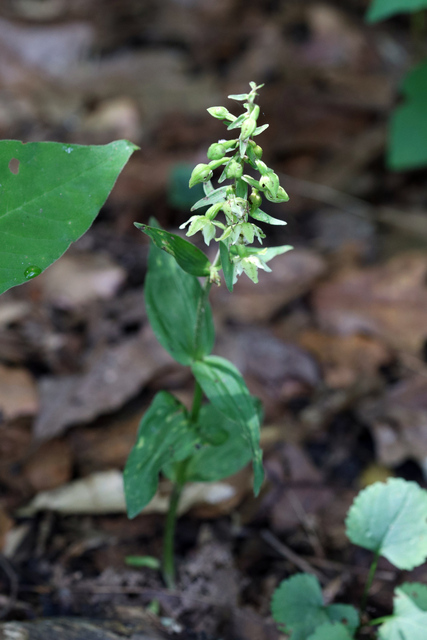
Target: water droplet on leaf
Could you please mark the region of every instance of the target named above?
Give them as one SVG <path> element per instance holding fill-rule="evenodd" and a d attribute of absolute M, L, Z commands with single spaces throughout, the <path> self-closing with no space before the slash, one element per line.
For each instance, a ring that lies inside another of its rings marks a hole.
<path fill-rule="evenodd" d="M 26 280 L 29 280 L 34 278 L 41 274 L 42 270 L 40 267 L 34 265 L 30 265 L 32 266 L 27 267 L 24 272 L 24 276 Z"/>

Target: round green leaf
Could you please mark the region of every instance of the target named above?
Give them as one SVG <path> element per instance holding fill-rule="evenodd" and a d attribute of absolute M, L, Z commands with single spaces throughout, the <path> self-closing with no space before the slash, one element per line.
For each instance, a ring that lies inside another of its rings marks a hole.
<path fill-rule="evenodd" d="M 354 607 L 347 605 L 324 605 L 320 584 L 315 576 L 307 574 L 297 574 L 282 582 L 273 594 L 271 609 L 273 617 L 278 624 L 282 631 L 291 635 L 291 640 L 305 640 L 320 626 L 326 623 L 339 622 L 353 634 L 359 623 L 358 614 Z"/>
<path fill-rule="evenodd" d="M 427 627 L 427 613 L 424 608 L 418 606 L 420 599 L 425 605 L 425 585 L 415 583 L 411 585 L 412 592 L 409 596 L 407 584 L 403 585 L 395 590 L 393 615 L 389 617 L 386 621 L 379 629 L 379 636 L 380 640 L 425 640 Z M 417 595 L 421 596 L 419 599 Z"/>
<path fill-rule="evenodd" d="M 0 143 L 0 293 L 38 275 L 64 253 L 71 243 L 85 233 L 92 223 L 111 190 L 120 172 L 132 153 L 137 147 L 129 142 L 122 140 L 103 146 L 85 146 L 48 142 L 26 143 L 7 140 Z"/>
<path fill-rule="evenodd" d="M 351 542 L 370 550 L 383 556 L 400 569 L 410 570 L 424 562 L 427 555 L 427 492 L 421 488 L 415 483 L 396 478 L 391 478 L 385 483 L 377 482 L 359 493 L 348 513 L 346 521 L 347 534 Z"/>
<path fill-rule="evenodd" d="M 341 623 L 326 623 L 316 628 L 315 634 L 310 635 L 307 640 L 353 640 L 353 636 L 349 632 L 347 628 Z"/>

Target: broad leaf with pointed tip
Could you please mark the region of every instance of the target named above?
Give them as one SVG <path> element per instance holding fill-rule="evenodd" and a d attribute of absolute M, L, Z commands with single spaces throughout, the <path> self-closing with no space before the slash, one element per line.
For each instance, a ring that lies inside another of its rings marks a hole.
<path fill-rule="evenodd" d="M 152 241 L 149 254 L 149 264 L 144 287 L 146 309 L 149 321 L 159 342 L 178 363 L 189 366 L 194 360 L 199 359 L 211 352 L 215 338 L 211 307 L 205 300 L 205 311 L 203 315 L 197 313 L 205 294 L 197 278 L 183 271 L 172 255 L 158 248 Z"/>
<path fill-rule="evenodd" d="M 254 472 L 254 493 L 258 494 L 263 480 L 262 451 L 259 444 L 260 436 L 260 423 L 253 399 L 240 373 L 229 361 L 217 356 L 207 356 L 201 361 L 193 363 L 192 370 L 197 381 L 212 404 L 222 413 L 240 426 L 243 435 L 251 446 Z"/>
<path fill-rule="evenodd" d="M 386 483 L 378 482 L 371 485 L 359 493 L 349 511 L 346 520 L 346 528 L 348 537 L 353 543 L 370 550 L 386 558 L 399 569 L 410 570 L 424 562 L 427 556 L 427 492 L 414 482 L 409 482 L 399 478 L 390 478 Z"/>
<path fill-rule="evenodd" d="M 338 604 L 325 606 L 320 585 L 316 577 L 308 574 L 297 574 L 282 582 L 273 594 L 271 608 L 273 617 L 283 632 L 290 634 L 291 640 L 307 640 L 308 636 L 314 633 L 319 626 L 326 623 L 339 622 L 349 631 L 350 638 L 358 626 L 359 618 L 356 609 L 349 605 Z"/>
<path fill-rule="evenodd" d="M 163 465 L 170 461 L 180 462 L 192 454 L 197 437 L 189 422 L 185 408 L 169 392 L 161 391 L 155 397 L 150 407 L 144 415 L 139 426 L 136 443 L 130 453 L 124 471 L 124 485 L 128 514 L 131 519 L 139 514 L 144 507 L 149 503 L 157 490 L 159 473 Z"/>
<path fill-rule="evenodd" d="M 69 246 L 88 230 L 108 196 L 120 172 L 132 153 L 138 147 L 125 140 L 115 142 L 102 146 L 85 146 L 48 142 L 24 143 L 17 141 L 5 140 L 0 143 L 0 293 L 38 275 L 63 254 Z"/>

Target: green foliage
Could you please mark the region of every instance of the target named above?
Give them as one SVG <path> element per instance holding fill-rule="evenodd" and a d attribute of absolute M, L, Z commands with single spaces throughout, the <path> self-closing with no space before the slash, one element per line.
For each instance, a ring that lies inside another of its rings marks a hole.
<path fill-rule="evenodd" d="M 308 640 L 353 640 L 353 635 L 350 634 L 346 626 L 340 623 L 335 622 L 328 622 L 330 623 L 325 623 L 317 627 L 315 632 L 306 639 Z"/>
<path fill-rule="evenodd" d="M 173 256 L 180 267 L 187 273 L 194 276 L 209 276 L 211 265 L 205 254 L 191 243 L 176 235 L 155 227 L 151 227 L 140 223 L 134 223 L 135 226 L 151 238 L 156 247 L 163 250 Z"/>
<path fill-rule="evenodd" d="M 63 254 L 72 242 L 78 239 L 91 225 L 111 190 L 120 172 L 132 153 L 138 147 L 126 141 L 119 141 L 103 146 L 85 146 L 48 142 L 26 143 L 7 140 L 0 142 L 0 163 L 2 167 L 0 190 L 0 234 L 2 238 L 0 249 L 0 293 L 38 275 Z"/>
<path fill-rule="evenodd" d="M 147 505 L 154 495 L 157 489 L 159 472 L 164 465 L 171 460 L 178 462 L 183 460 L 190 455 L 197 440 L 196 434 L 189 428 L 187 411 L 170 393 L 161 391 L 155 397 L 150 407 L 144 415 L 139 426 L 136 442 L 128 458 L 124 472 L 124 483 L 128 514 L 130 518 L 135 517 Z"/>
<path fill-rule="evenodd" d="M 214 341 L 214 329 L 210 305 L 206 302 L 205 311 L 202 318 L 199 318 L 198 310 L 204 298 L 204 293 L 201 286 L 196 277 L 184 272 L 171 255 L 157 248 L 155 244 L 151 242 L 148 270 L 145 283 L 145 301 L 148 318 L 155 334 L 160 343 L 171 355 L 178 362 L 184 365 L 189 365 L 196 359 L 201 358 L 211 352 Z M 200 340 L 196 340 L 196 334 Z"/>
<path fill-rule="evenodd" d="M 402 85 L 402 92 L 405 99 L 403 103 L 396 107 L 391 119 L 389 139 L 388 161 L 391 168 L 397 170 L 413 169 L 425 166 L 427 162 L 427 62 L 424 62 L 408 73 Z"/>
<path fill-rule="evenodd" d="M 381 626 L 379 630 L 379 636 L 380 640 L 425 640 L 427 627 L 427 589 L 426 585 L 415 583 L 406 583 L 395 590 L 393 615 L 388 618 Z"/>
<path fill-rule="evenodd" d="M 272 604 L 272 615 L 283 632 L 290 634 L 291 640 L 306 640 L 310 634 L 314 633 L 318 627 L 326 623 L 339 622 L 353 634 L 359 623 L 358 613 L 352 606 L 339 604 L 325 606 L 319 582 L 314 576 L 307 574 L 297 574 L 288 579 L 283 581 L 273 595 Z M 324 638 L 320 635 L 319 640 Z"/>
<path fill-rule="evenodd" d="M 346 524 L 348 537 L 353 543 L 363 547 L 383 556 L 399 568 L 409 570 L 422 563 L 427 556 L 427 492 L 414 483 L 391 477 L 386 483 L 375 483 L 359 493 L 348 513 Z"/>
<path fill-rule="evenodd" d="M 252 450 L 250 445 L 244 437 L 242 431 L 236 428 L 236 423 L 225 416 L 211 404 L 206 404 L 201 409 L 196 428 L 200 436 L 200 442 L 193 453 L 186 469 L 185 478 L 187 482 L 201 482 L 218 481 L 230 476 L 242 469 L 252 459 Z M 164 471 L 169 478 L 173 479 L 173 474 L 164 467 Z"/>
<path fill-rule="evenodd" d="M 407 13 L 419 11 L 427 8 L 427 0 L 373 0 L 367 13 L 366 19 L 370 22 L 374 22 L 386 19 L 398 13 Z"/>
<path fill-rule="evenodd" d="M 359 493 L 349 511 L 346 522 L 347 534 L 352 542 L 376 553 L 365 589 L 366 596 L 372 583 L 378 556 L 382 555 L 401 569 L 411 569 L 423 563 L 427 553 L 427 492 L 416 484 L 402 479 L 391 478 L 385 483 L 377 482 Z M 346 605 L 324 605 L 320 586 L 316 578 L 308 574 L 298 574 L 282 582 L 273 595 L 272 604 L 272 614 L 281 629 L 293 640 L 353 640 L 358 624 L 358 615 L 355 609 Z M 424 640 L 427 627 L 427 585 L 416 583 L 405 583 L 395 590 L 393 615 L 373 621 L 369 624 L 379 624 L 379 640 Z M 364 610 L 366 600 L 364 596 L 362 606 Z"/>
<path fill-rule="evenodd" d="M 388 140 L 387 163 L 392 170 L 407 170 L 420 168 L 427 164 L 427 120 L 425 116 L 427 105 L 427 62 L 424 62 L 408 73 L 402 84 L 403 103 L 397 106 L 392 114 L 390 122 Z M 372 0 L 366 18 L 370 22 L 382 20 L 398 13 L 411 13 L 427 9 L 427 0 Z"/>
<path fill-rule="evenodd" d="M 193 362 L 192 369 L 195 378 L 200 385 L 207 397 L 218 410 L 231 420 L 238 424 L 244 436 L 251 445 L 254 470 L 254 493 L 258 494 L 263 480 L 262 453 L 259 445 L 260 431 L 259 419 L 253 399 L 239 371 L 229 362 L 223 358 L 216 356 L 209 356 L 200 361 Z"/>

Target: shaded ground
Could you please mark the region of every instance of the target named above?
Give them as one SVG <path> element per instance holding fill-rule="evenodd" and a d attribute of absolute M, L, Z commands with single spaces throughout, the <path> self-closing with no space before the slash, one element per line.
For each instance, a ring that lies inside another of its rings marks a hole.
<path fill-rule="evenodd" d="M 357 490 L 366 483 L 395 474 L 424 483 L 427 436 L 426 366 L 427 312 L 426 192 L 424 172 L 393 174 L 384 169 L 386 125 L 400 79 L 415 56 L 406 20 L 397 19 L 374 29 L 363 24 L 364 2 L 173 2 L 57 1 L 3 3 L 0 22 L 0 133 L 1 137 L 103 144 L 123 136 L 140 145 L 92 229 L 41 277 L 2 296 L 0 307 L 0 539 L 3 553 L 0 602 L 6 621 L 30 621 L 41 616 L 61 616 L 56 622 L 29 624 L 30 638 L 199 638 L 277 639 L 269 614 L 269 599 L 278 582 L 298 569 L 318 574 L 327 598 L 358 603 L 370 561 L 369 554 L 348 545 L 342 520 Z M 292 200 L 279 213 L 289 221 L 285 232 L 269 233 L 269 244 L 294 243 L 295 251 L 275 259 L 273 274 L 261 274 L 259 286 L 242 278 L 232 296 L 221 286 L 212 297 L 218 336 L 215 353 L 228 356 L 242 371 L 252 392 L 261 398 L 265 412 L 263 435 L 267 481 L 259 499 L 253 499 L 248 469 L 222 484 L 189 488 L 178 530 L 179 592 L 167 592 L 155 570 L 127 568 L 126 555 L 159 555 L 168 486 L 165 482 L 150 511 L 130 522 L 124 514 L 120 472 L 133 442 L 140 417 L 156 390 L 166 387 L 188 402 L 192 391 L 188 371 L 174 364 L 156 342 L 147 323 L 143 303 L 143 286 L 148 245 L 131 222 L 146 222 L 153 213 L 170 230 L 178 229 L 195 198 L 185 190 L 189 167 L 204 160 L 208 144 L 224 135 L 221 124 L 206 115 L 205 107 L 226 103 L 225 95 L 245 90 L 248 80 L 267 83 L 261 94 L 262 115 L 271 125 L 262 138 L 266 161 L 279 172 Z M 390 611 L 392 586 L 404 577 L 384 561 L 372 591 L 372 614 L 377 617 Z M 157 602 L 160 618 L 145 609 Z M 425 581 L 425 566 L 411 576 Z M 62 486 L 63 494 L 45 493 Z M 24 637 L 27 630 L 11 626 Z"/>

